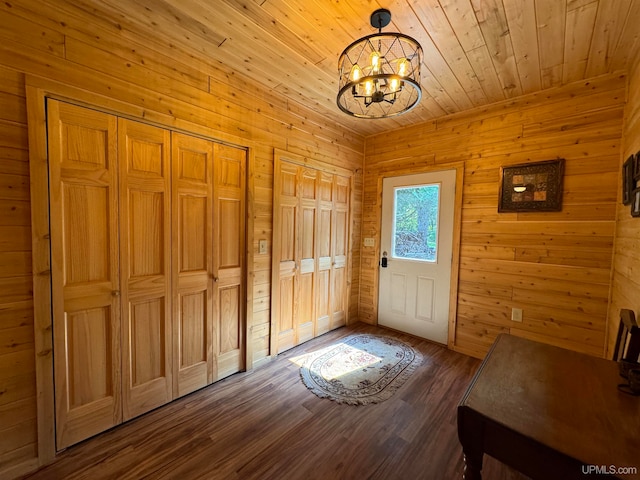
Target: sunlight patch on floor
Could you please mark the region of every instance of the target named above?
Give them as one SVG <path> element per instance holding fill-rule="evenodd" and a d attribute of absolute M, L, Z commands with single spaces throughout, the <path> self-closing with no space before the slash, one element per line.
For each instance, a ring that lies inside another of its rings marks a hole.
<path fill-rule="evenodd" d="M 291 358 L 290 361 L 298 366 L 302 366 L 312 358 L 321 356 L 334 349 L 341 349 L 335 356 L 336 363 L 331 359 L 324 363 L 324 367 L 322 372 L 315 372 L 328 380 L 335 379 L 361 369 L 370 367 L 378 363 L 382 362 L 382 359 L 363 350 L 341 343 L 331 345 L 322 349 L 299 356 Z"/>

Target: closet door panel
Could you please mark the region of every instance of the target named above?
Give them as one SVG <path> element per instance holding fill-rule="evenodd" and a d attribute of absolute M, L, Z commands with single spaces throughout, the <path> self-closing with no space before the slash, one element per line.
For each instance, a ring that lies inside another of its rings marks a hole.
<path fill-rule="evenodd" d="M 333 253 L 331 302 L 332 306 L 331 323 L 331 329 L 337 328 L 346 324 L 348 291 L 347 272 L 347 263 L 349 243 L 349 214 L 350 178 L 335 175 L 335 195 L 334 199 L 332 249 Z"/>
<path fill-rule="evenodd" d="M 172 283 L 175 297 L 173 320 L 174 348 L 174 396 L 181 396 L 208 385 L 213 374 L 213 274 L 212 230 L 213 226 L 213 147 L 212 142 L 173 132 L 172 139 L 173 182 L 172 191 L 173 225 L 173 256 Z"/>
<path fill-rule="evenodd" d="M 61 449 L 109 428 L 121 422 L 122 416 L 120 397 L 120 306 L 118 265 L 118 206 L 116 117 L 55 101 L 48 100 L 51 243 L 55 393 L 56 407 L 56 446 Z"/>
<path fill-rule="evenodd" d="M 296 314 L 297 330 L 297 344 L 307 341 L 315 336 L 315 305 L 317 262 L 316 255 L 317 249 L 317 205 L 318 183 L 318 171 L 314 169 L 302 169 L 300 177 L 301 186 L 300 191 L 300 229 L 298 233 L 300 235 L 299 254 L 300 258 L 298 299 L 298 309 Z"/>
<path fill-rule="evenodd" d="M 330 294 L 331 292 L 331 272 L 329 268 L 318 272 L 317 294 L 316 327 L 317 335 L 321 335 L 328 332 L 331 328 L 330 322 L 331 314 Z"/>
<path fill-rule="evenodd" d="M 170 183 L 170 133 L 162 129 L 119 118 L 118 130 L 120 169 L 120 214 L 122 295 L 123 311 L 122 319 L 123 405 L 123 418 L 127 420 L 166 403 L 172 399 L 172 349 L 170 279 L 171 238 Z"/>
<path fill-rule="evenodd" d="M 164 356 L 164 333 L 161 322 L 156 319 L 165 317 L 164 303 L 160 297 L 144 301 L 131 302 L 130 313 L 130 323 L 131 331 L 130 336 L 132 361 L 131 382 L 132 386 L 140 386 L 145 385 L 165 375 L 164 362 L 160 360 L 160 356 Z"/>
<path fill-rule="evenodd" d="M 328 332 L 331 328 L 331 314 L 332 310 L 331 301 L 332 267 L 332 231 L 333 225 L 332 218 L 333 214 L 334 176 L 325 172 L 321 172 L 319 188 L 318 243 L 318 278 L 316 304 L 316 329 L 318 335 Z"/>
<path fill-rule="evenodd" d="M 278 255 L 279 262 L 276 267 L 278 272 L 274 291 L 275 295 L 274 318 L 277 323 L 277 353 L 287 350 L 297 344 L 297 335 L 295 319 L 297 312 L 297 306 L 296 302 L 298 285 L 297 272 L 299 267 L 298 248 L 298 167 L 284 162 L 279 162 L 274 173 L 274 193 L 277 197 L 274 215 L 274 224 L 278 230 L 274 232 L 274 254 Z"/>
<path fill-rule="evenodd" d="M 244 214 L 243 216 L 243 203 L 241 199 L 235 198 L 228 198 L 230 193 L 227 189 L 227 192 L 221 192 L 227 194 L 227 198 L 218 198 L 218 215 L 220 219 L 218 235 L 219 257 L 219 263 L 218 268 L 221 270 L 236 270 L 240 268 L 242 264 L 243 232 Z"/>
<path fill-rule="evenodd" d="M 245 296 L 244 289 L 245 267 L 245 216 L 246 150 L 223 145 L 215 144 L 214 151 L 214 285 L 214 356 L 216 364 L 212 381 L 226 377 L 245 368 L 245 340 L 244 336 L 245 326 Z"/>
<path fill-rule="evenodd" d="M 221 379 L 244 369 L 243 323 L 242 319 L 243 303 L 242 287 L 238 284 L 232 284 L 218 289 L 218 300 L 220 321 L 218 335 L 217 376 L 216 380 Z"/>

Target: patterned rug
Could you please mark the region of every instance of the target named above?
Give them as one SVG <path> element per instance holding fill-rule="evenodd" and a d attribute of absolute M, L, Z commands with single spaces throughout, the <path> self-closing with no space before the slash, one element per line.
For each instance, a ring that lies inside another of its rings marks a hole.
<path fill-rule="evenodd" d="M 422 355 L 406 344 L 390 337 L 366 334 L 359 334 L 344 338 L 337 343 L 306 357 L 300 369 L 300 374 L 303 382 L 313 393 L 322 398 L 328 398 L 337 402 L 353 405 L 364 405 L 378 403 L 388 399 L 398 390 L 422 362 Z"/>

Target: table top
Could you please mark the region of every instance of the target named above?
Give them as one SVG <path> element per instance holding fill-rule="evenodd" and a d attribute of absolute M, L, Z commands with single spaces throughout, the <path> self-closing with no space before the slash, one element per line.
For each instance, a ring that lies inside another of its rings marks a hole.
<path fill-rule="evenodd" d="M 588 465 L 602 465 L 620 467 L 637 467 L 640 472 L 640 397 L 619 392 L 617 385 L 625 380 L 619 376 L 617 362 L 595 357 L 501 333 L 486 357 L 460 404 L 488 419 Z"/>

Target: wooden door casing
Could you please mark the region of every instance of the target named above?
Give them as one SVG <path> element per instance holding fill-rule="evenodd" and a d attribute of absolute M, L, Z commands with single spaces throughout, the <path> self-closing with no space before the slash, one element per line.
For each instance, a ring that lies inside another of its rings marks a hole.
<path fill-rule="evenodd" d="M 171 236 L 170 144 L 171 136 L 168 130 L 120 118 L 118 128 L 120 169 L 120 258 L 122 313 L 122 373 L 123 419 L 127 420 L 166 403 L 173 399 L 172 370 L 171 298 L 170 282 Z"/>
<path fill-rule="evenodd" d="M 213 180 L 213 145 L 210 141 L 174 132 L 172 138 L 172 243 L 175 251 L 172 257 L 173 323 L 173 350 L 174 398 L 184 395 L 210 384 L 213 378 Z"/>
<path fill-rule="evenodd" d="M 61 449 L 122 422 L 121 396 L 119 267 L 118 262 L 118 197 L 117 120 L 114 116 L 50 100 L 48 110 L 52 298 L 53 316 L 56 441 L 57 449 Z"/>

